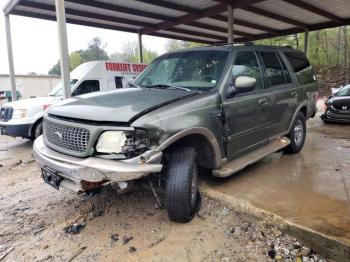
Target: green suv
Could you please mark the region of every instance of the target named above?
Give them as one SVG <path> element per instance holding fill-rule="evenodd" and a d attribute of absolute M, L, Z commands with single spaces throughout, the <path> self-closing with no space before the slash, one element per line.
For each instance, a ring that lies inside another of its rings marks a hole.
<path fill-rule="evenodd" d="M 129 187 L 132 181 L 150 175 L 157 178 L 165 191 L 165 203 L 170 219 L 179 222 L 189 222 L 199 207 L 198 176 L 201 170 L 210 170 L 213 175 L 219 177 L 227 177 L 269 154 L 282 149 L 290 153 L 298 153 L 303 147 L 306 134 L 306 120 L 316 113 L 316 77 L 309 62 L 303 53 L 288 47 L 278 47 L 247 45 L 237 46 L 228 45 L 197 48 L 168 53 L 159 57 L 126 88 L 113 91 L 79 96 L 63 101 L 48 108 L 44 120 L 44 134 L 34 142 L 34 156 L 42 170 L 42 177 L 47 183 L 56 188 L 63 187 L 78 192 L 87 192 L 112 183 L 121 189 Z"/>

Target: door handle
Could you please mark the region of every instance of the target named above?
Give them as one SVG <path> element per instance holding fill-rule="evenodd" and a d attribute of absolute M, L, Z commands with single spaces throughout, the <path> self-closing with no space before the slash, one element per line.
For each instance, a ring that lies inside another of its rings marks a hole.
<path fill-rule="evenodd" d="M 291 96 L 293 97 L 297 97 L 297 93 L 295 92 L 291 92 Z"/>
<path fill-rule="evenodd" d="M 258 100 L 258 103 L 260 106 L 267 105 L 267 101 L 266 98 L 262 98 Z"/>

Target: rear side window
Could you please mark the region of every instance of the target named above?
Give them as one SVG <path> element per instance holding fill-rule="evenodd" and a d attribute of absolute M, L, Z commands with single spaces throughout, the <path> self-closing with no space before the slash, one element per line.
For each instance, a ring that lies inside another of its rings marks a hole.
<path fill-rule="evenodd" d="M 253 77 L 257 80 L 256 88 L 263 88 L 262 81 L 262 76 L 258 61 L 256 56 L 254 52 L 252 51 L 241 51 L 243 52 L 238 52 L 232 69 L 233 80 L 235 81 L 235 79 L 239 76 L 248 76 Z"/>
<path fill-rule="evenodd" d="M 265 73 L 267 78 L 270 85 L 270 86 L 274 86 L 283 84 L 287 83 L 282 66 L 275 52 L 267 52 L 261 51 L 263 52 L 260 52 L 261 57 L 265 66 Z"/>
<path fill-rule="evenodd" d="M 287 52 L 283 53 L 285 54 L 287 58 L 294 70 L 297 76 L 299 81 L 301 85 L 305 84 L 312 83 L 316 81 L 316 76 L 315 78 L 314 72 L 307 58 L 303 53 L 297 52 Z"/>
<path fill-rule="evenodd" d="M 100 91 L 100 85 L 98 80 L 85 80 L 79 85 L 73 93 L 72 95 L 74 96 L 81 95 L 94 92 Z"/>

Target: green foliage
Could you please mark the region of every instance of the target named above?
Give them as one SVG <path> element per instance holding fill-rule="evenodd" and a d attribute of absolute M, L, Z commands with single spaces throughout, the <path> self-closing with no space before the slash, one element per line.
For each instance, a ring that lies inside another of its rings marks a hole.
<path fill-rule="evenodd" d="M 84 50 L 80 50 L 72 52 L 69 56 L 69 61 L 70 71 L 74 69 L 81 64 L 87 62 L 92 61 L 103 60 L 107 60 L 110 58 L 104 49 L 105 46 L 102 46 L 102 43 L 100 38 L 94 37 L 92 41 L 88 43 L 88 48 Z M 60 61 L 58 61 L 49 71 L 48 73 L 54 75 L 59 75 L 61 74 L 60 65 Z"/>
<path fill-rule="evenodd" d="M 171 52 L 169 51 L 174 51 L 182 49 L 197 47 L 204 46 L 206 45 L 204 44 L 192 42 L 183 41 L 179 40 L 174 40 L 170 39 L 166 41 L 165 47 L 166 51 Z"/>
<path fill-rule="evenodd" d="M 121 52 L 116 52 L 112 54 L 111 54 L 110 58 L 114 60 L 136 63 L 140 62 L 139 54 L 138 45 L 136 41 L 129 41 L 124 44 L 122 48 Z M 150 50 L 144 47 L 143 48 L 143 53 L 144 63 L 150 64 L 158 55 L 159 54 L 155 51 Z"/>

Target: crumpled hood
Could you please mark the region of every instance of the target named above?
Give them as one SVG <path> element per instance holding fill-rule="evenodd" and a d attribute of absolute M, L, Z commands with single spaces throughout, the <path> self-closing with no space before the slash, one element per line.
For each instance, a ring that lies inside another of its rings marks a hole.
<path fill-rule="evenodd" d="M 197 94 L 197 92 L 189 91 L 156 89 L 138 88 L 126 88 L 107 92 L 100 92 L 97 94 L 89 94 L 68 99 L 51 106 L 47 111 L 50 114 L 60 116 L 99 122 L 123 122 L 128 123 L 132 122 L 142 115 L 148 112 L 171 103 Z"/>

